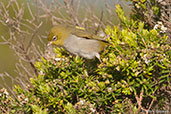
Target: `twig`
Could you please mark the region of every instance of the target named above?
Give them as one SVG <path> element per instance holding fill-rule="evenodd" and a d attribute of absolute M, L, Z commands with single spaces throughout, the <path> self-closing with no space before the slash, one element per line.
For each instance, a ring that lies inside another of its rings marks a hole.
<path fill-rule="evenodd" d="M 41 22 L 36 28 L 34 32 L 33 32 L 29 42 L 27 47 L 26 48 L 26 52 L 28 55 L 28 50 L 30 47 L 34 37 L 35 37 L 36 34 L 38 30 L 42 24 L 44 22 Z"/>
<path fill-rule="evenodd" d="M 138 97 L 137 93 L 134 93 L 138 106 L 138 108 L 136 112 L 136 114 L 139 114 L 140 110 L 142 110 L 146 112 L 146 114 L 148 114 L 148 110 L 144 108 L 141 106 L 143 98 L 144 90 L 142 90 L 139 97 Z"/>
<path fill-rule="evenodd" d="M 95 34 L 97 34 L 101 26 L 101 25 L 103 18 L 103 12 L 104 12 L 102 8 L 100 20 L 97 28 L 95 32 Z"/>

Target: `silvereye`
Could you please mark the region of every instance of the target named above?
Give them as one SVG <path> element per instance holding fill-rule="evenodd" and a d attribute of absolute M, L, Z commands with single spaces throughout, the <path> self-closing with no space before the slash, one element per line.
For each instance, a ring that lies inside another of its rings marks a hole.
<path fill-rule="evenodd" d="M 48 36 L 48 41 L 49 41 L 48 45 L 52 44 L 56 45 L 60 47 L 62 47 L 72 54 L 76 55 L 81 56 L 88 59 L 92 59 L 96 57 L 100 60 L 100 57 L 99 52 L 101 52 L 105 47 L 105 46 L 109 43 L 96 35 L 91 34 L 87 32 L 84 30 L 79 29 L 75 28 L 71 28 L 66 26 L 59 25 L 53 28 L 52 28 Z"/>

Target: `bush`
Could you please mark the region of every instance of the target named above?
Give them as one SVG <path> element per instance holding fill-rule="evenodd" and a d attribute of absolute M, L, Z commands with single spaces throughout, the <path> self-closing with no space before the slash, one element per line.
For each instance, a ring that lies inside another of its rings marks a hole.
<path fill-rule="evenodd" d="M 133 5 L 133 7 L 131 17 L 135 20 L 140 20 L 144 22 L 145 24 L 145 28 L 151 29 L 154 28 L 160 28 L 161 30 L 161 32 L 165 32 L 168 36 L 167 42 L 168 44 L 171 43 L 171 23 L 169 17 L 170 19 L 170 9 L 169 11 L 170 5 L 171 5 L 170 0 L 129 0 Z"/>
<path fill-rule="evenodd" d="M 82 58 L 72 56 L 64 50 L 59 48 L 55 48 L 57 58 L 50 60 L 43 59 L 35 64 L 40 74 L 36 77 L 30 79 L 31 84 L 25 91 L 18 86 L 14 87 L 18 97 L 17 99 L 11 101 L 10 106 L 12 114 L 20 112 L 25 113 L 37 113 L 35 114 L 58 113 L 80 114 L 95 113 L 138 113 L 141 111 L 146 111 L 155 109 L 166 110 L 170 109 L 164 104 L 168 103 L 169 96 L 166 94 L 169 93 L 171 66 L 170 67 L 171 59 L 171 47 L 165 43 L 167 36 L 163 35 L 164 36 L 159 35 L 158 31 L 153 29 L 151 30 L 144 29 L 144 23 L 132 20 L 129 20 L 125 17 L 121 7 L 117 4 L 116 11 L 121 21 L 122 28 L 120 31 L 119 26 L 115 27 L 108 26 L 105 31 L 108 36 L 111 36 L 107 39 L 110 43 L 110 44 L 101 55 L 102 62 L 101 63 L 97 60 L 89 61 Z M 1 100 L 0 107 L 5 107 Z"/>

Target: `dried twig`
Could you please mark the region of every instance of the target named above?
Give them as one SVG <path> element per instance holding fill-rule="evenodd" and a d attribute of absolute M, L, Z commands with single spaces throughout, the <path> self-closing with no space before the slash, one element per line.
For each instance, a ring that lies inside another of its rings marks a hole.
<path fill-rule="evenodd" d="M 142 104 L 141 106 L 143 98 L 144 90 L 142 90 L 139 97 L 138 96 L 136 92 L 134 93 L 138 106 L 138 108 L 136 114 L 139 114 L 140 110 L 142 110 L 146 112 L 146 114 L 148 114 L 148 110 L 142 107 Z"/>

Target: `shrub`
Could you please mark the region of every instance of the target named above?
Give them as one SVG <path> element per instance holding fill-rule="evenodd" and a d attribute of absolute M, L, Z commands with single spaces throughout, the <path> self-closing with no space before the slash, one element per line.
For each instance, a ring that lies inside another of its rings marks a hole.
<path fill-rule="evenodd" d="M 169 96 L 162 93 L 169 93 L 171 65 L 170 67 L 171 59 L 171 47 L 165 43 L 167 36 L 163 35 L 164 36 L 159 35 L 158 31 L 153 29 L 151 30 L 144 29 L 144 23 L 132 20 L 129 20 L 125 17 L 121 7 L 117 4 L 116 11 L 121 21 L 121 29 L 117 26 L 112 27 L 108 26 L 105 31 L 109 38 L 107 39 L 110 43 L 110 44 L 101 55 L 102 62 L 101 63 L 97 60 L 89 61 L 80 57 L 76 57 L 71 55 L 63 49 L 55 48 L 57 58 L 47 60 L 43 58 L 35 64 L 39 72 L 39 76 L 30 79 L 31 84 L 25 91 L 18 86 L 14 87 L 18 97 L 11 104 L 11 111 L 14 113 L 20 112 L 27 113 L 35 113 L 39 114 L 54 113 L 85 114 L 90 113 L 138 113 L 141 111 L 153 110 L 154 108 L 164 110 L 170 110 L 165 105 Z M 4 107 L 5 105 L 1 103 L 0 107 Z"/>
<path fill-rule="evenodd" d="M 170 19 L 170 9 L 169 11 L 170 5 L 170 0 L 128 0 L 131 1 L 133 6 L 132 11 L 133 11 L 131 17 L 135 20 L 140 20 L 144 22 L 145 23 L 145 27 L 150 29 L 155 28 L 160 28 L 161 30 L 161 32 L 163 32 L 167 33 L 168 37 L 167 42 L 170 43 L 171 43 L 171 23 L 169 17 Z"/>

